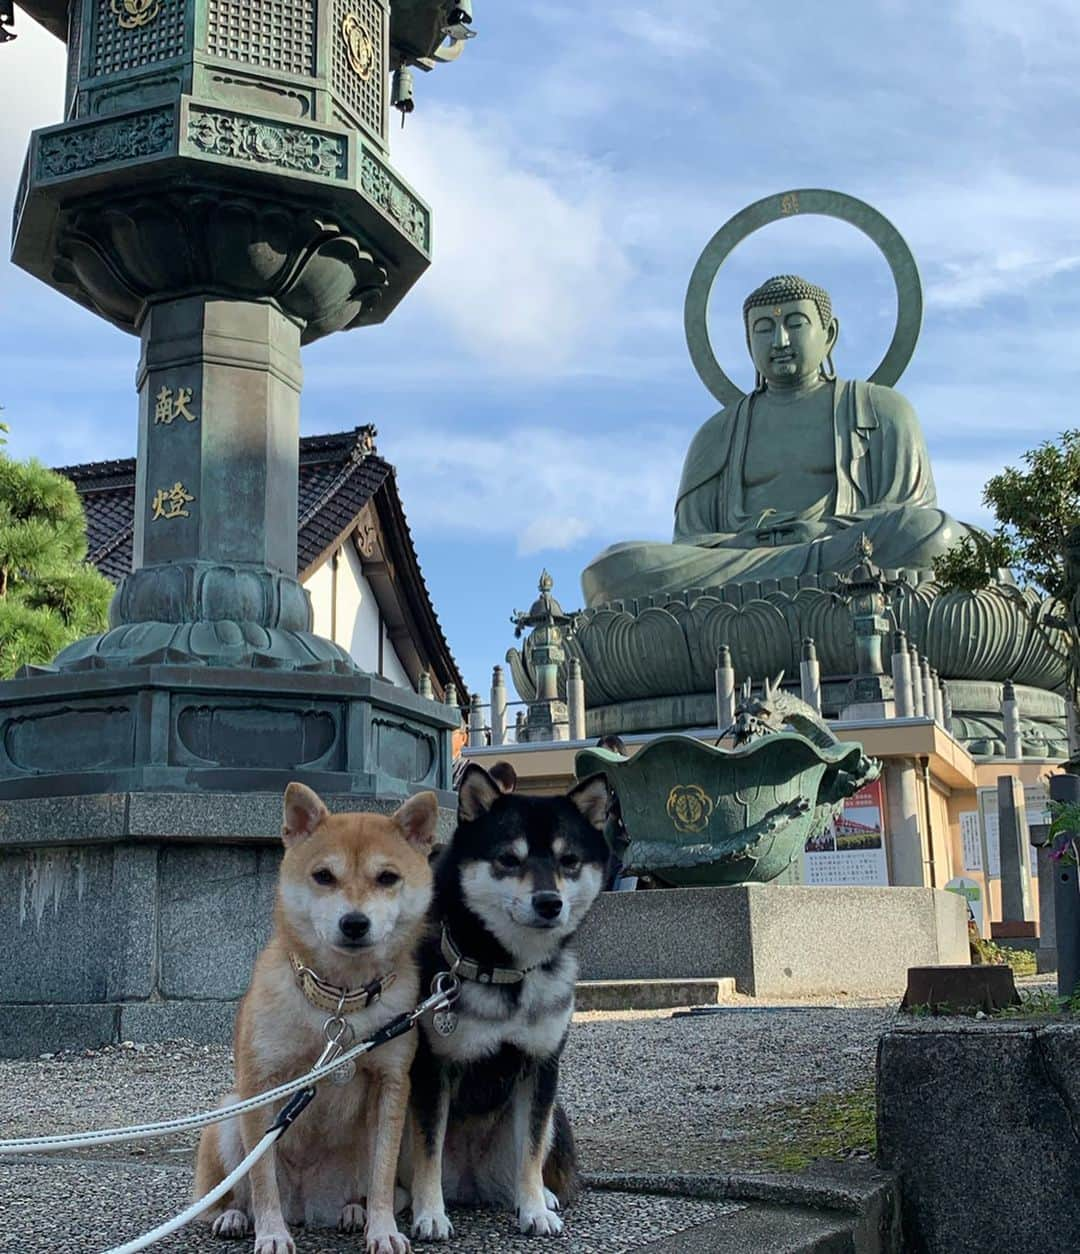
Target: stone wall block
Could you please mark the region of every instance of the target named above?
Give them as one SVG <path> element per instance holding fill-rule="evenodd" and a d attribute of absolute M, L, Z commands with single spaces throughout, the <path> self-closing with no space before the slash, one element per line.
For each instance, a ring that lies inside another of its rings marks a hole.
<path fill-rule="evenodd" d="M 1080 1025 L 1035 1026 L 951 1020 L 894 1029 L 881 1038 L 878 1056 L 878 1124 L 880 1164 L 898 1174 L 905 1245 L 910 1254 L 942 1254 L 946 1251 L 1007 1251 L 1011 1254 L 1074 1254 L 1080 1229 L 1080 1125 Z"/>
<path fill-rule="evenodd" d="M 44 1003 L 57 1002 L 89 1003 L 105 1001 L 109 968 L 108 957 L 114 942 L 115 917 L 111 901 L 112 877 L 112 850 L 108 847 L 60 847 L 0 852 L 0 936 L 4 937 L 3 970 L 0 986 L 4 1002 Z"/>
<path fill-rule="evenodd" d="M 153 994 L 157 977 L 157 958 L 159 911 L 157 876 L 158 849 L 153 847 L 138 845 L 113 846 L 110 906 L 113 930 L 112 946 L 106 953 L 108 968 L 105 996 L 108 1001 L 149 998 Z"/>
<path fill-rule="evenodd" d="M 191 846 L 166 848 L 161 855 L 160 872 L 161 912 L 160 935 L 160 994 L 167 999 L 227 999 L 241 996 L 247 990 L 256 956 L 269 937 L 278 859 L 276 852 L 248 848 Z"/>

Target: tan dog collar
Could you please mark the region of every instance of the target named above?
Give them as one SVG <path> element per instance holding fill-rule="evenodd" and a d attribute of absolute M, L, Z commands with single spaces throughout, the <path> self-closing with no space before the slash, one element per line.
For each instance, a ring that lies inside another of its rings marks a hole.
<path fill-rule="evenodd" d="M 317 1009 L 331 1014 L 343 1016 L 365 1009 L 380 999 L 383 993 L 396 980 L 396 974 L 392 971 L 357 988 L 341 988 L 325 981 L 303 963 L 296 954 L 290 953 L 289 958 L 298 986 L 309 1003 Z"/>

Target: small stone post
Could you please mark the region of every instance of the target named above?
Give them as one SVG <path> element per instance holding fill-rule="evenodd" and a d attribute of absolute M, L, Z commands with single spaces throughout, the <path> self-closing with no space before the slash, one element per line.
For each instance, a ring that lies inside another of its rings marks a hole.
<path fill-rule="evenodd" d="M 1028 833 L 1022 781 L 1013 776 L 1004 775 L 997 778 L 997 798 L 1001 875 L 1002 927 L 999 934 L 1003 936 L 1034 934 L 1030 872 L 1028 857 Z"/>
<path fill-rule="evenodd" d="M 1012 680 L 1006 680 L 1003 685 L 1002 700 L 1002 713 L 1005 743 L 1005 755 L 1008 760 L 1019 760 L 1022 756 L 1019 707 Z"/>
<path fill-rule="evenodd" d="M 484 747 L 486 742 L 484 713 L 480 694 L 474 692 L 470 698 L 468 721 L 468 744 L 470 748 Z"/>
<path fill-rule="evenodd" d="M 576 741 L 584 741 L 586 737 L 586 714 L 585 687 L 580 660 L 576 657 L 572 657 L 568 664 L 567 694 L 568 702 L 568 713 L 570 728 L 570 739 Z"/>
<path fill-rule="evenodd" d="M 910 759 L 888 759 L 885 764 L 884 773 L 889 836 L 887 849 L 890 873 L 890 883 L 896 886 L 928 886 L 928 878 L 921 826 L 923 812 L 915 765 Z"/>
<path fill-rule="evenodd" d="M 933 719 L 936 713 L 935 706 L 933 684 L 930 665 L 928 658 L 921 655 L 919 661 L 924 716 Z"/>
<path fill-rule="evenodd" d="M 907 644 L 906 632 L 897 629 L 893 637 L 893 649 L 891 661 L 894 689 L 895 716 L 899 718 L 913 717 L 914 712 L 914 700 L 912 690 L 911 662 Z"/>
<path fill-rule="evenodd" d="M 736 700 L 735 675 L 729 647 L 725 644 L 719 647 L 717 666 L 715 672 L 717 716 L 717 728 L 722 732 L 734 725 Z"/>
<path fill-rule="evenodd" d="M 450 707 L 457 708 L 460 712 L 460 707 L 456 685 L 452 681 L 446 685 L 444 692 L 444 704 Z"/>
<path fill-rule="evenodd" d="M 496 665 L 493 669 L 490 700 L 491 742 L 492 746 L 502 746 L 506 740 L 507 704 L 507 695 L 502 666 Z"/>
<path fill-rule="evenodd" d="M 942 688 L 942 684 L 938 673 L 935 668 L 931 668 L 931 681 L 934 700 L 934 716 L 939 725 L 945 727 L 944 707 Z"/>
<path fill-rule="evenodd" d="M 909 648 L 910 667 L 912 678 L 912 686 L 913 716 L 922 718 L 925 713 L 924 696 L 918 650 L 912 644 Z"/>
<path fill-rule="evenodd" d="M 817 713 L 821 714 L 821 696 L 820 665 L 817 657 L 815 644 L 812 638 L 808 637 L 803 640 L 802 659 L 800 665 L 801 694 L 802 700 L 812 707 Z"/>
<path fill-rule="evenodd" d="M 418 695 L 430 700 L 434 698 L 433 689 L 430 672 L 425 668 L 419 675 L 417 690 Z"/>
<path fill-rule="evenodd" d="M 516 713 L 515 722 L 515 739 L 517 743 L 524 743 L 527 738 L 527 715 L 525 709 L 519 708 Z"/>
<path fill-rule="evenodd" d="M 948 683 L 941 680 L 942 705 L 944 726 L 946 731 L 952 734 L 953 730 L 953 714 L 951 696 Z"/>
<path fill-rule="evenodd" d="M 1057 947 L 1058 996 L 1069 997 L 1080 987 L 1080 886 L 1077 867 L 1047 860 L 1054 869 L 1054 916 Z M 1055 774 L 1050 776 L 1050 796 L 1052 801 L 1080 803 L 1080 776 L 1069 774 Z M 1080 832 L 1076 838 L 1080 843 Z"/>

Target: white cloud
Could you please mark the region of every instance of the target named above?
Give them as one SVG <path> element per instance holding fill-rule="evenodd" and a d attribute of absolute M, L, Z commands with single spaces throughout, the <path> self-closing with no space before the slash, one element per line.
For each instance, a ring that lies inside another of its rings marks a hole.
<path fill-rule="evenodd" d="M 21 11 L 16 10 L 17 41 L 0 46 L 0 117 L 4 118 L 0 132 L 0 188 L 14 187 L 21 170 L 30 130 L 62 122 L 66 67 L 66 55 L 64 45 Z"/>
<path fill-rule="evenodd" d="M 379 446 L 398 467 L 411 524 L 417 534 L 498 535 L 513 537 L 519 556 L 567 549 L 589 539 L 600 545 L 616 539 L 639 538 L 670 539 L 674 501 L 684 450 L 685 436 L 644 428 L 629 428 L 617 436 L 517 427 L 492 435 L 462 434 L 448 440 L 445 428 L 387 431 Z"/>
<path fill-rule="evenodd" d="M 585 162 L 579 154 L 529 151 L 516 141 L 512 130 L 466 109 L 432 110 L 396 144 L 395 162 L 436 208 L 434 234 L 435 263 L 412 298 L 436 311 L 460 349 L 483 360 L 488 370 L 540 374 L 570 367 L 609 339 L 632 268 L 617 238 L 615 196 L 603 165 Z"/>

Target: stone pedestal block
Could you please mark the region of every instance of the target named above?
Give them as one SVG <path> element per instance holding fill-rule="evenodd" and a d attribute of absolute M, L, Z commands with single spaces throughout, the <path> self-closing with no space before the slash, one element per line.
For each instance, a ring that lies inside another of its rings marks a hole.
<path fill-rule="evenodd" d="M 16 679 L 0 686 L 0 799 L 150 790 L 203 792 L 283 789 L 292 778 L 330 792 L 403 797 L 416 788 L 450 788 L 450 736 L 458 721 L 456 711 L 373 676 L 270 669 L 151 665 Z"/>
<path fill-rule="evenodd" d="M 924 1021 L 886 1032 L 880 1043 L 877 1069 L 879 1158 L 882 1166 L 898 1175 L 905 1249 L 913 1254 L 943 1254 L 955 1251 L 1007 1251 L 1011 1254 L 1074 1254 L 1080 1229 L 1080 1140 L 1075 1112 L 1080 1106 L 1080 1025 L 1060 1024 L 1038 1027 L 1029 1022 L 976 1023 L 972 1020 Z"/>
<path fill-rule="evenodd" d="M 5 977 L 0 986 L 0 1057 L 99 1045 L 124 1039 L 149 1040 L 185 1037 L 203 1041 L 228 1041 L 238 998 L 246 991 L 257 953 L 268 938 L 281 846 L 281 792 L 209 793 L 132 792 L 6 801 L 0 811 L 0 933 L 5 939 Z M 330 810 L 394 811 L 401 799 L 323 793 Z M 441 793 L 440 832 L 445 840 L 456 822 L 453 795 Z"/>
<path fill-rule="evenodd" d="M 602 894 L 580 932 L 581 977 L 588 980 L 672 979 L 733 977 L 740 993 L 772 997 L 851 994 L 874 996 L 903 994 L 910 966 L 967 963 L 966 905 L 956 894 L 925 888 L 890 888 L 745 885 L 728 887 Z"/>

